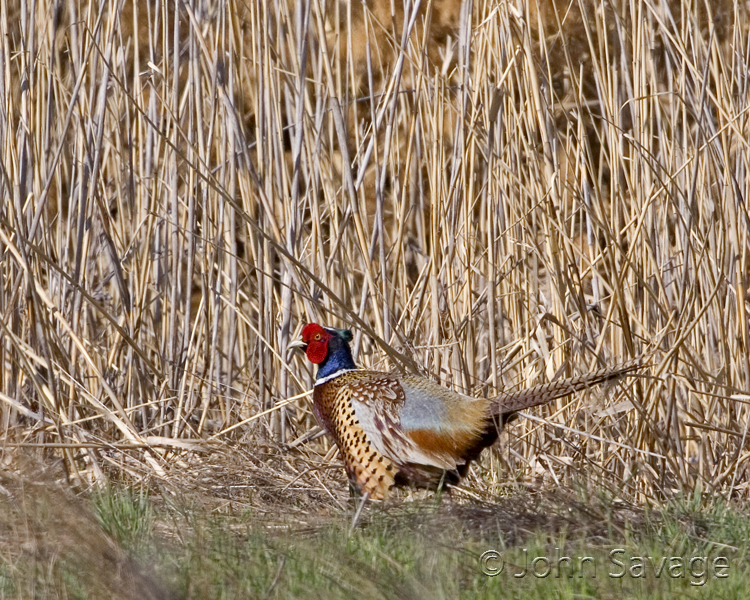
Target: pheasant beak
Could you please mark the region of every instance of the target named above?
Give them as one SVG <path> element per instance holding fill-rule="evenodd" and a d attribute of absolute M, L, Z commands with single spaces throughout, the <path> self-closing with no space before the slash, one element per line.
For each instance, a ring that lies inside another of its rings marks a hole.
<path fill-rule="evenodd" d="M 288 350 L 294 350 L 299 348 L 304 350 L 305 349 L 306 349 L 308 344 L 302 340 L 300 338 L 289 343 L 287 347 Z"/>

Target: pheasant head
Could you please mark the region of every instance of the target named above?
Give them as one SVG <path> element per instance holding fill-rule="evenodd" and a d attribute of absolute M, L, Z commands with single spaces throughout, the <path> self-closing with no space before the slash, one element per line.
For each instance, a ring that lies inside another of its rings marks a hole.
<path fill-rule="evenodd" d="M 341 372 L 356 369 L 351 353 L 349 343 L 352 339 L 351 331 L 324 327 L 316 323 L 309 323 L 303 327 L 300 341 L 291 343 L 290 347 L 304 347 L 308 359 L 313 363 L 319 365 L 317 376 L 319 380 Z"/>

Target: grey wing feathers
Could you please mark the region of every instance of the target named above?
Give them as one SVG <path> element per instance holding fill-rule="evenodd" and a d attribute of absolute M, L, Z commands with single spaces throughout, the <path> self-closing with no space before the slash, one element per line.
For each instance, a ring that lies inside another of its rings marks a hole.
<path fill-rule="evenodd" d="M 638 369 L 643 365 L 640 359 L 636 359 L 612 368 L 606 368 L 573 378 L 543 384 L 520 390 L 502 393 L 492 400 L 492 414 L 499 415 L 510 413 L 540 405 L 556 399 L 620 377 Z"/>
<path fill-rule="evenodd" d="M 363 372 L 363 380 L 350 384 L 352 408 L 361 426 L 367 435 L 369 440 L 377 451 L 397 464 L 412 463 L 432 466 L 440 469 L 453 470 L 461 463 L 449 454 L 422 449 L 411 438 L 408 431 L 402 426 L 402 412 L 407 403 L 405 391 L 399 379 L 385 373 L 373 372 Z M 428 420 L 435 417 L 427 416 Z"/>

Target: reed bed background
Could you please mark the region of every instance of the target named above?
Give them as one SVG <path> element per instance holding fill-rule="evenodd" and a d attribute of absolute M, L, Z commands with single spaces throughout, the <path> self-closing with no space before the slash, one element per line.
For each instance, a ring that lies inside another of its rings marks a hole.
<path fill-rule="evenodd" d="M 537 480 L 559 487 L 577 481 L 641 504 L 697 491 L 744 499 L 748 491 L 750 370 L 747 296 L 750 273 L 748 106 L 748 6 L 732 1 L 555 2 L 368 2 L 178 2 L 18 0 L 0 5 L 0 163 L 0 417 L 3 453 L 30 446 L 48 458 L 62 458 L 70 478 L 82 487 L 116 477 L 163 478 L 211 463 L 206 477 L 252 469 L 283 475 L 284 491 L 297 480 L 342 499 L 347 493 L 333 447 L 317 430 L 307 396 L 314 369 L 286 347 L 308 320 L 353 329 L 359 364 L 421 371 L 469 395 L 489 394 L 643 356 L 643 377 L 546 406 L 517 421 L 463 483 L 467 496 L 492 497 L 511 485 Z"/>

